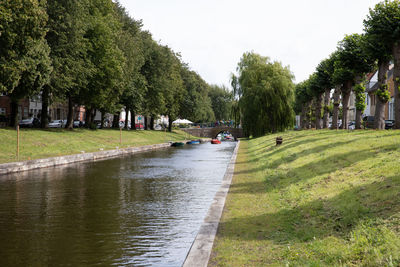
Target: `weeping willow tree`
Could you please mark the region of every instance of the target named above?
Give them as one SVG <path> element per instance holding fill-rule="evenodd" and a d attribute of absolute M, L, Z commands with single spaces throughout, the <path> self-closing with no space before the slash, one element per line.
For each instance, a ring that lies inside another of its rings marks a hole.
<path fill-rule="evenodd" d="M 243 55 L 237 67 L 238 77 L 238 85 L 242 94 L 239 100 L 239 104 L 241 111 L 244 132 L 249 136 L 255 137 L 270 133 L 281 131 L 293 126 L 294 120 L 293 104 L 294 102 L 294 85 L 292 81 L 293 76 L 288 67 L 284 67 L 278 62 L 271 62 L 268 57 L 264 57 L 252 52 L 248 52 Z"/>

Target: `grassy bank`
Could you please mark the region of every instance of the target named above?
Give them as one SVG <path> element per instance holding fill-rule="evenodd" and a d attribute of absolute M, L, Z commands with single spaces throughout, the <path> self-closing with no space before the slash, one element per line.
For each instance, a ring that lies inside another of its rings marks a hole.
<path fill-rule="evenodd" d="M 111 129 L 103 130 L 98 130 L 74 129 L 73 131 L 61 129 L 42 130 L 30 129 L 21 129 L 20 134 L 20 155 L 19 160 L 27 160 L 80 153 L 81 151 L 90 152 L 99 151 L 100 149 L 107 150 L 115 149 L 117 147 L 125 147 L 140 146 L 159 143 L 176 140 L 181 140 L 185 139 L 185 133 L 181 131 L 174 131 L 171 133 L 160 131 L 122 131 L 122 145 L 120 145 L 120 131 Z M 16 151 L 17 135 L 15 130 L 9 129 L 0 129 L 0 163 L 17 161 L 16 156 Z"/>
<path fill-rule="evenodd" d="M 282 134 L 284 141 L 280 147 L 275 146 L 275 134 L 241 142 L 233 183 L 230 190 L 210 263 L 213 266 L 400 266 L 400 131 L 324 131 L 291 132 Z"/>

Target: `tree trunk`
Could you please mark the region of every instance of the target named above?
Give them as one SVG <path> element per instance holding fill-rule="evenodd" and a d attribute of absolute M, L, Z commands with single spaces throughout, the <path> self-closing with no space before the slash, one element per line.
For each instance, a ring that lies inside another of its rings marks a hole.
<path fill-rule="evenodd" d="M 48 128 L 49 118 L 48 114 L 49 100 L 50 89 L 48 85 L 45 85 L 43 88 L 42 95 L 41 100 L 42 98 L 42 102 L 41 119 L 41 128 Z"/>
<path fill-rule="evenodd" d="M 306 111 L 307 113 L 306 105 L 303 105 L 302 108 L 301 116 L 300 117 L 301 129 L 307 129 L 307 118 Z"/>
<path fill-rule="evenodd" d="M 342 106 L 343 112 L 341 129 L 348 129 L 349 119 L 348 120 L 349 108 L 349 103 L 351 91 L 351 81 L 347 81 L 344 85 L 343 87 L 342 94 Z"/>
<path fill-rule="evenodd" d="M 155 122 L 154 116 L 151 116 L 150 119 L 150 130 L 154 130 L 154 120 Z"/>
<path fill-rule="evenodd" d="M 393 47 L 394 67 L 393 79 L 394 83 L 394 115 L 395 123 L 394 128 L 396 129 L 400 129 L 400 42 L 396 42 L 394 46 Z"/>
<path fill-rule="evenodd" d="M 383 99 L 377 95 L 376 96 L 376 104 L 374 122 L 374 128 L 377 129 L 385 129 L 385 108 L 387 101 L 386 99 Z M 378 80 L 377 84 L 378 88 L 377 90 L 379 90 L 385 87 L 386 87 L 386 89 L 382 89 L 387 91 L 387 74 L 389 67 L 389 62 L 387 61 L 383 61 L 379 60 L 378 65 Z"/>
<path fill-rule="evenodd" d="M 376 97 L 376 106 L 374 120 L 374 128 L 377 129 L 385 129 L 385 108 L 386 102 L 382 101 L 381 101 L 379 97 Z"/>
<path fill-rule="evenodd" d="M 124 128 L 127 130 L 129 130 L 129 122 L 128 124 L 129 116 L 129 109 L 127 108 L 125 108 L 125 124 Z"/>
<path fill-rule="evenodd" d="M 357 107 L 359 100 L 358 95 L 357 97 L 358 92 L 354 92 L 356 93 L 355 100 L 356 111 L 355 124 L 355 129 L 361 129 L 362 115 L 364 111 L 357 108 Z M 355 82 L 356 85 L 358 85 L 362 83 L 362 78 L 358 76 L 357 75 Z"/>
<path fill-rule="evenodd" d="M 172 123 L 173 121 L 171 117 L 172 116 L 168 116 L 169 120 L 168 121 L 168 132 L 172 132 Z"/>
<path fill-rule="evenodd" d="M 317 102 L 315 98 L 314 97 L 310 103 L 310 107 L 311 111 L 310 113 L 311 113 L 309 118 L 311 126 L 312 129 L 316 128 L 316 102 Z"/>
<path fill-rule="evenodd" d="M 362 111 L 358 109 L 356 109 L 356 120 L 355 129 L 361 129 L 362 115 L 363 111 Z"/>
<path fill-rule="evenodd" d="M 112 127 L 115 128 L 119 128 L 119 120 L 120 112 L 117 112 L 117 113 L 113 115 L 113 120 Z"/>
<path fill-rule="evenodd" d="M 148 130 L 148 118 L 145 114 L 144 119 L 144 130 Z"/>
<path fill-rule="evenodd" d="M 313 125 L 312 120 L 313 109 L 313 105 L 312 101 L 311 101 L 306 104 L 306 129 L 310 129 L 310 126 L 312 129 Z"/>
<path fill-rule="evenodd" d="M 68 129 L 73 129 L 73 119 L 74 113 L 72 97 L 70 95 L 68 98 L 68 109 L 67 122 L 65 128 Z"/>
<path fill-rule="evenodd" d="M 90 115 L 90 122 L 93 123 L 94 123 L 94 119 L 97 111 L 96 109 L 92 109 Z"/>
<path fill-rule="evenodd" d="M 85 121 L 85 126 L 86 128 L 90 128 L 91 122 L 92 124 L 91 118 L 92 120 L 91 112 L 92 114 L 92 109 L 90 108 L 86 108 Z"/>
<path fill-rule="evenodd" d="M 11 99 L 11 112 L 10 117 L 9 126 L 14 127 L 15 127 L 19 124 L 18 117 L 18 103 L 19 101 L 12 98 Z"/>
<path fill-rule="evenodd" d="M 336 86 L 333 96 L 333 105 L 332 124 L 331 129 L 335 129 L 337 130 L 339 125 L 338 124 L 339 115 L 340 95 L 341 93 L 340 86 Z"/>
<path fill-rule="evenodd" d="M 323 128 L 322 123 L 321 114 L 322 108 L 323 94 L 322 94 L 318 96 L 317 97 L 315 101 L 315 116 L 316 120 L 315 121 L 316 125 L 316 129 L 321 129 Z"/>
<path fill-rule="evenodd" d="M 101 110 L 101 123 L 100 128 L 103 129 L 104 127 L 105 115 L 105 111 L 103 110 Z"/>
<path fill-rule="evenodd" d="M 323 128 L 329 128 L 329 109 L 330 97 L 330 93 L 331 89 L 326 89 L 324 95 L 324 107 L 323 124 Z"/>

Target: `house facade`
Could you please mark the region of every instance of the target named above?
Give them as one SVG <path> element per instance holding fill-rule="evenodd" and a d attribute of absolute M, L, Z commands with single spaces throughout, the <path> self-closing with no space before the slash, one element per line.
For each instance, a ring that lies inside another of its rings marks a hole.
<path fill-rule="evenodd" d="M 11 99 L 7 94 L 3 93 L 0 96 L 0 117 L 2 117 L 2 121 L 8 121 L 10 117 L 11 113 Z M 21 99 L 18 104 L 18 119 L 21 120 L 29 117 L 30 113 L 29 112 L 29 99 Z"/>
<path fill-rule="evenodd" d="M 366 108 L 364 114 L 366 116 L 374 116 L 375 114 L 377 99 L 376 92 L 378 88 L 377 77 L 377 71 L 370 77 L 366 90 Z M 388 102 L 385 106 L 385 119 L 390 120 L 394 120 L 394 91 L 393 68 L 393 63 L 389 68 L 387 76 L 388 89 L 390 94 L 390 98 Z"/>

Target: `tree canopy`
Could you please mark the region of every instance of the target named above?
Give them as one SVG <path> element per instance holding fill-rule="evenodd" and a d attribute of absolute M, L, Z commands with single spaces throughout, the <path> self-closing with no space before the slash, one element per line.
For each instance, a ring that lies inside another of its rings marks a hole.
<path fill-rule="evenodd" d="M 41 93 L 43 105 L 42 128 L 47 126 L 47 111 L 51 102 L 68 100 L 69 106 L 68 114 L 69 127 L 72 127 L 73 105 L 84 105 L 86 109 L 86 119 L 89 126 L 96 110 L 119 115 L 120 108 L 151 117 L 153 121 L 158 115 L 167 115 L 171 118 L 184 117 L 196 122 L 209 122 L 215 120 L 214 110 L 218 112 L 220 118 L 228 119 L 230 93 L 224 92 L 225 103 L 211 86 L 206 82 L 182 60 L 178 53 L 154 40 L 151 33 L 142 29 L 142 21 L 133 19 L 120 4 L 111 0 L 50 0 L 46 1 L 32 0 L 4 0 L 0 6 L 0 91 L 8 93 L 15 103 L 13 110 L 17 112 L 18 100 Z M 214 102 L 209 98 L 215 96 Z"/>
<path fill-rule="evenodd" d="M 256 136 L 260 136 L 267 133 L 281 131 L 293 125 L 293 113 L 294 91 L 293 76 L 288 67 L 284 67 L 278 62 L 271 62 L 269 58 L 252 52 L 244 53 L 237 67 L 238 75 L 238 81 L 242 95 L 239 101 L 241 112 L 243 115 L 243 129 L 247 135 Z"/>

